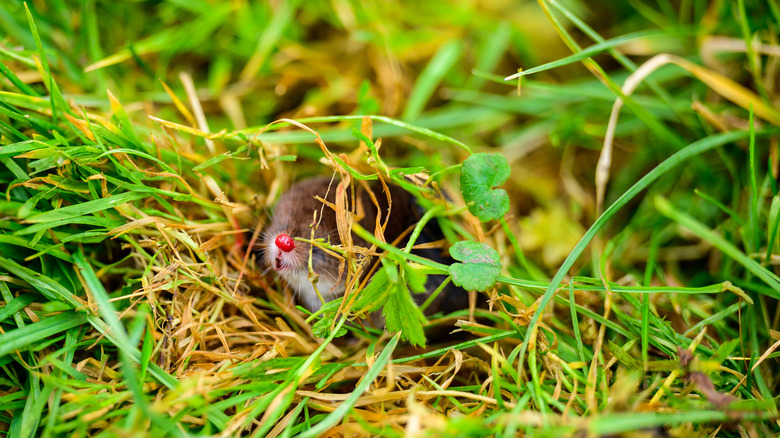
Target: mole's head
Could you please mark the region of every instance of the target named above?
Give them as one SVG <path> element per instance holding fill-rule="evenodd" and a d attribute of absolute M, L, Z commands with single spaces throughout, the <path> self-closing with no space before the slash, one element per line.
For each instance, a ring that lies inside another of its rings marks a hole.
<path fill-rule="evenodd" d="M 272 270 L 285 279 L 290 281 L 291 277 L 298 275 L 306 276 L 308 270 L 307 266 L 308 262 L 309 244 L 305 242 L 296 241 L 294 237 L 304 237 L 295 232 L 296 230 L 283 229 L 281 230 L 270 230 L 265 232 L 263 236 L 261 245 L 263 256 L 263 262 L 266 267 Z"/>
<path fill-rule="evenodd" d="M 294 239 L 294 237 L 305 237 L 300 233 L 295 233 L 291 230 L 286 230 L 266 232 L 262 240 L 262 262 L 268 270 L 272 270 L 292 288 L 299 302 L 312 311 L 317 311 L 322 303 L 311 282 L 308 264 L 311 251 L 312 268 L 318 279 L 317 286 L 321 296 L 327 301 L 342 295 L 344 287 L 343 277 L 339 280 L 339 264 L 338 260 L 317 247 L 312 248 L 310 243 Z"/>
<path fill-rule="evenodd" d="M 328 203 L 334 202 L 336 188 L 330 188 L 330 179 L 322 178 L 315 178 L 296 183 L 282 195 L 276 205 L 271 223 L 263 233 L 258 245 L 262 256 L 262 263 L 267 270 L 272 270 L 294 290 L 299 300 L 310 310 L 316 310 L 321 305 L 321 301 L 312 284 L 309 271 L 309 258 L 311 257 L 312 270 L 317 279 L 317 289 L 327 301 L 343 294 L 344 276 L 340 275 L 340 261 L 320 248 L 305 241 L 314 238 L 333 245 L 340 244 L 335 211 L 317 198 L 326 199 Z"/>

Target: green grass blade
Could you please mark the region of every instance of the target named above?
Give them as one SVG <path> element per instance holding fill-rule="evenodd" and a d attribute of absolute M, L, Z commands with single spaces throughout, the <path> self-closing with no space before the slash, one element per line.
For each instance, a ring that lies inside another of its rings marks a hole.
<path fill-rule="evenodd" d="M 641 31 L 624 35 L 595 44 L 566 57 L 553 61 L 507 76 L 504 80 L 509 81 L 518 78 L 564 66 L 585 60 L 608 50 L 632 41 L 656 37 L 666 36 L 666 32 L 654 31 Z"/>
<path fill-rule="evenodd" d="M 710 243 L 721 251 L 727 256 L 733 259 L 742 265 L 749 271 L 767 284 L 773 292 L 769 295 L 773 298 L 780 299 L 780 277 L 769 271 L 747 255 L 727 240 L 701 223 L 691 216 L 677 209 L 665 198 L 659 195 L 655 199 L 655 206 L 661 213 L 673 220 L 704 240 Z"/>
<path fill-rule="evenodd" d="M 293 20 L 298 4 L 298 0 L 291 0 L 278 3 L 276 9 L 267 25 L 263 27 L 258 40 L 257 46 L 241 74 L 242 79 L 247 80 L 255 77 L 264 64 L 272 50 L 276 47 L 283 33 Z"/>
<path fill-rule="evenodd" d="M 663 175 L 687 160 L 706 151 L 749 136 L 750 135 L 742 130 L 709 136 L 695 142 L 676 153 L 657 166 L 643 177 L 613 203 L 594 223 L 580 240 L 558 270 L 544 294 L 538 307 L 528 326 L 528 330 L 525 337 L 520 355 L 521 363 L 530 342 L 536 335 L 538 321 L 546 306 L 552 298 L 565 276 L 593 238 L 603 227 L 612 216 L 638 194 Z"/>
<path fill-rule="evenodd" d="M 35 213 L 26 218 L 26 221 L 32 223 L 41 223 L 57 221 L 61 222 L 69 219 L 87 215 L 116 207 L 126 203 L 140 199 L 148 196 L 148 193 L 138 192 L 126 192 L 123 193 L 74 205 L 64 207 L 50 211 Z"/>
<path fill-rule="evenodd" d="M 299 435 L 302 438 L 306 438 L 320 436 L 344 418 L 348 412 L 352 409 L 359 398 L 368 390 L 370 386 L 379 375 L 389 360 L 391 355 L 400 339 L 400 331 L 389 341 L 375 361 L 373 366 L 369 369 L 347 399 L 339 405 L 339 407 L 310 429 Z"/>
<path fill-rule="evenodd" d="M 749 130 L 750 134 L 749 141 L 749 170 L 750 180 L 751 198 L 749 216 L 749 220 L 751 231 L 750 247 L 748 249 L 749 252 L 758 251 L 760 243 L 760 235 L 761 231 L 758 224 L 758 210 L 759 196 L 758 179 L 756 165 L 756 155 L 755 132 L 753 109 L 751 105 L 749 113 Z"/>
<path fill-rule="evenodd" d="M 406 107 L 403 113 L 403 120 L 410 121 L 416 120 L 422 112 L 426 104 L 447 73 L 458 60 L 463 50 L 460 41 L 456 40 L 446 42 L 442 45 L 425 68 L 417 79 L 417 81 L 408 99 Z"/>
<path fill-rule="evenodd" d="M 86 323 L 87 319 L 86 314 L 82 312 L 72 311 L 67 311 L 54 316 L 45 318 L 35 323 L 29 324 L 21 328 L 16 329 L 0 334 L 0 357 L 2 357 L 24 347 L 32 345 L 51 336 L 55 335 Z"/>
<path fill-rule="evenodd" d="M 34 295 L 26 294 L 6 302 L 6 303 L 0 310 L 0 322 L 4 321 L 7 317 L 14 315 L 28 305 L 33 302 L 36 298 Z M 7 287 L 4 282 L 3 282 L 0 288 L 4 288 L 7 289 Z M 2 297 L 7 300 L 6 296 Z"/>
<path fill-rule="evenodd" d="M 61 106 L 64 111 L 67 111 L 67 105 L 51 73 L 47 57 L 39 34 L 35 23 L 28 7 L 25 2 L 25 9 L 28 21 L 40 58 L 45 74 L 44 80 L 48 87 L 51 95 L 50 106 L 52 114 L 53 122 L 57 123 L 58 106 Z"/>

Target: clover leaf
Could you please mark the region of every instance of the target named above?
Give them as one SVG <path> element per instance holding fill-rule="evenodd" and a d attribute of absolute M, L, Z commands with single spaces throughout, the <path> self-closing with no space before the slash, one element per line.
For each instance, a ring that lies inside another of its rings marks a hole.
<path fill-rule="evenodd" d="M 450 266 L 449 270 L 454 284 L 469 290 L 484 291 L 494 285 L 501 270 L 500 258 L 498 253 L 492 248 L 485 244 L 472 241 L 461 241 L 454 244 L 450 249 L 450 255 L 455 259 L 464 263 L 455 263 Z"/>
<path fill-rule="evenodd" d="M 493 188 L 503 184 L 508 178 L 510 174 L 510 168 L 505 157 L 498 154 L 478 153 L 470 156 L 462 165 L 460 181 L 462 192 L 470 213 L 483 222 L 501 218 L 509 210 L 509 197 L 505 190 Z"/>

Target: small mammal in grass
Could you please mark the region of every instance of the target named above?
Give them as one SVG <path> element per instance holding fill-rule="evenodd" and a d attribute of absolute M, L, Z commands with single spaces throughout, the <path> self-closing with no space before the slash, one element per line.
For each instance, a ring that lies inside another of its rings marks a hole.
<path fill-rule="evenodd" d="M 265 230 L 260 241 L 263 265 L 275 271 L 293 290 L 298 301 L 310 311 L 316 311 L 323 305 L 309 279 L 309 254 L 311 249 L 312 269 L 318 276 L 317 288 L 326 302 L 343 296 L 345 290 L 346 267 L 339 277 L 339 260 L 321 249 L 294 238 L 311 239 L 312 233 L 313 212 L 317 212 L 318 224 L 314 231 L 314 239 L 322 238 L 334 245 L 341 244 L 335 210 L 314 197 L 318 196 L 335 206 L 338 181 L 326 177 L 315 177 L 294 184 L 281 196 L 276 205 L 271 224 Z M 416 224 L 424 213 L 411 194 L 400 187 L 387 183 L 391 200 L 390 213 L 384 233 L 385 240 L 391 244 L 408 229 Z M 374 232 L 378 211 L 382 224 L 387 217 L 388 202 L 381 183 L 375 183 L 370 186 L 379 207 L 373 202 L 369 193 L 355 182 L 355 197 L 359 214 L 362 209 L 363 216 L 357 223 L 370 232 Z M 426 309 L 425 313 L 430 315 L 439 311 L 449 312 L 468 307 L 468 293 L 462 289 L 449 284 Z M 447 276 L 441 275 L 429 275 L 425 294 L 411 294 L 419 306 L 430 296 Z M 416 244 L 444 239 L 435 220 L 426 224 Z M 442 254 L 439 248 L 412 250 L 415 254 L 449 265 L 453 261 Z M 351 237 L 355 246 L 370 247 L 365 241 L 352 232 Z M 408 240 L 404 237 L 398 245 L 405 246 Z M 348 200 L 352 198 L 349 189 L 346 194 Z"/>

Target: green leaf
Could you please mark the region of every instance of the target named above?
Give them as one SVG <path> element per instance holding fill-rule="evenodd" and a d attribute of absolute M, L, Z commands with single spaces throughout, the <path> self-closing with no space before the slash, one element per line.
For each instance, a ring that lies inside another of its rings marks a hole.
<path fill-rule="evenodd" d="M 383 306 L 387 301 L 387 295 L 389 279 L 388 278 L 388 271 L 385 269 L 380 269 L 370 280 L 368 284 L 360 293 L 353 306 L 353 310 L 357 312 L 369 313 L 377 310 Z"/>
<path fill-rule="evenodd" d="M 331 334 L 331 330 L 344 297 L 342 297 L 328 302 L 322 305 L 320 318 L 315 321 L 312 325 L 312 331 L 315 336 L 321 338 L 328 338 Z M 336 331 L 335 337 L 339 337 L 343 336 L 347 333 L 347 329 L 341 326 L 337 332 Z"/>
<path fill-rule="evenodd" d="M 464 263 L 455 263 L 451 265 L 449 269 L 454 284 L 469 290 L 484 291 L 495 284 L 497 278 L 501 271 L 501 267 L 499 254 L 493 249 L 486 244 L 470 241 L 461 241 L 454 244 L 450 249 L 450 253 L 453 258 Z"/>
<path fill-rule="evenodd" d="M 405 267 L 404 271 L 410 290 L 417 294 L 426 292 L 426 284 L 427 280 L 426 267 L 417 263 L 409 262 L 405 263 Z"/>
<path fill-rule="evenodd" d="M 427 322 L 422 312 L 413 301 L 404 281 L 390 285 L 388 292 L 387 302 L 382 311 L 386 324 L 386 328 L 390 333 L 400 331 L 403 339 L 414 345 L 421 346 L 425 346 L 425 337 L 423 329 L 423 325 Z"/>
<path fill-rule="evenodd" d="M 390 283 L 399 283 L 399 275 L 397 267 L 396 262 L 392 262 L 388 259 L 384 258 L 380 261 L 382 262 L 383 269 L 382 269 L 385 273 Z"/>
<path fill-rule="evenodd" d="M 493 188 L 505 183 L 511 173 L 506 158 L 498 154 L 477 153 L 472 155 L 463 163 L 460 180 L 462 192 L 470 213 L 483 222 L 501 218 L 509 210 L 509 197 L 505 190 Z"/>

